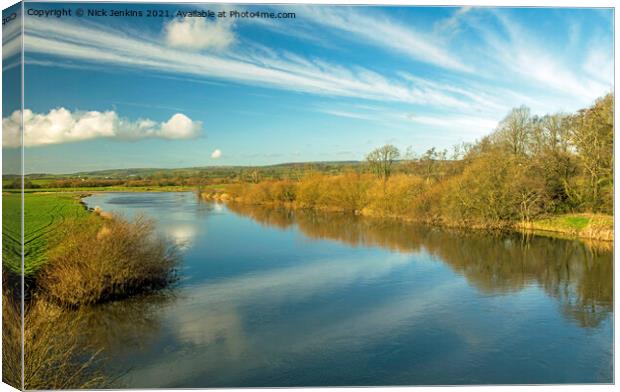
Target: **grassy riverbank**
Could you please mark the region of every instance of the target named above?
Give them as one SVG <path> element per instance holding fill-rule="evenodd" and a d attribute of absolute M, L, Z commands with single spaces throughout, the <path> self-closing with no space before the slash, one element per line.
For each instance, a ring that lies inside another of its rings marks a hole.
<path fill-rule="evenodd" d="M 87 210 L 80 202 L 80 194 L 55 193 L 46 195 L 32 194 L 24 194 L 24 259 L 25 263 L 24 268 L 26 277 L 33 276 L 44 262 L 46 250 L 50 241 L 58 237 L 57 229 L 68 220 L 86 218 L 88 214 Z M 21 227 L 21 198 L 19 193 L 3 193 L 3 253 L 8 256 L 3 258 L 3 265 L 14 273 L 21 273 L 20 247 Z"/>
<path fill-rule="evenodd" d="M 109 297 L 116 297 L 153 287 L 163 286 L 174 266 L 175 256 L 171 245 L 154 235 L 154 225 L 142 216 L 130 221 L 114 215 L 88 211 L 81 201 L 82 193 L 53 193 L 30 193 L 24 195 L 24 265 L 25 277 L 36 282 L 35 290 L 43 289 L 58 301 L 74 306 L 83 303 L 94 303 Z M 20 194 L 4 193 L 3 198 L 3 265 L 8 273 L 20 274 Z M 91 291 L 85 290 L 84 287 L 91 287 Z"/>
<path fill-rule="evenodd" d="M 102 350 L 83 341 L 79 331 L 71 325 L 80 321 L 81 310 L 97 304 L 163 288 L 176 279 L 176 268 L 179 258 L 174 245 L 155 234 L 153 223 L 140 217 L 130 221 L 115 215 L 88 211 L 80 200 L 83 192 L 63 193 L 29 193 L 25 195 L 24 265 L 26 282 L 26 293 L 24 311 L 25 389 L 65 389 L 106 387 L 109 381 L 99 369 L 97 362 Z M 20 288 L 21 258 L 20 193 L 3 193 L 3 381 L 15 386 L 21 385 L 21 370 L 16 364 L 20 362 L 21 330 Z"/>
<path fill-rule="evenodd" d="M 614 223 L 613 216 L 598 214 L 562 214 L 564 215 L 554 216 L 529 222 L 521 222 L 516 226 L 521 229 L 539 232 L 559 233 L 586 239 L 592 239 L 606 241 L 613 241 L 614 229 Z"/>
<path fill-rule="evenodd" d="M 564 214 L 547 217 L 528 222 L 507 222 L 503 221 L 493 222 L 449 221 L 439 217 L 431 218 L 417 217 L 407 213 L 394 213 L 394 207 L 388 211 L 380 207 L 383 203 L 377 201 L 359 209 L 352 209 L 344 208 L 340 202 L 330 205 L 312 205 L 292 200 L 269 199 L 239 196 L 240 192 L 239 186 L 233 187 L 228 190 L 212 190 L 202 193 L 201 197 L 205 200 L 290 208 L 289 209 L 313 210 L 329 212 L 346 212 L 357 215 L 378 218 L 389 218 L 412 222 L 473 230 L 484 229 L 492 230 L 496 229 L 532 232 L 538 235 L 555 237 L 559 234 L 566 238 L 578 238 L 599 241 L 614 241 L 614 221 L 613 216 L 600 214 Z M 265 184 L 261 189 L 247 190 L 247 194 L 254 195 L 257 191 L 265 197 Z M 287 187 L 278 184 L 275 188 L 286 189 Z M 339 193 L 336 187 L 335 192 Z M 276 193 L 271 193 L 272 197 Z"/>
<path fill-rule="evenodd" d="M 33 276 L 45 261 L 49 243 L 58 238 L 59 232 L 58 228 L 72 220 L 86 219 L 90 214 L 81 202 L 81 198 L 89 194 L 101 192 L 172 192 L 195 191 L 200 188 L 193 186 L 156 186 L 140 187 L 112 186 L 105 187 L 53 188 L 26 189 L 24 195 L 24 216 L 25 220 L 24 235 L 24 271 L 27 278 Z M 3 191 L 3 226 L 2 230 L 3 246 L 3 265 L 11 272 L 17 274 L 21 273 L 20 243 L 21 239 L 21 193 L 13 190 Z M 201 189 L 220 189 L 223 185 L 212 185 Z"/>

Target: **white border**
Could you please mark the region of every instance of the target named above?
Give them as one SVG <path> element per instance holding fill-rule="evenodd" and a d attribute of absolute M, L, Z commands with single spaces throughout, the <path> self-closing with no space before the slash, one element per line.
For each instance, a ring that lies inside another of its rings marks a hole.
<path fill-rule="evenodd" d="M 419 6 L 461 6 L 466 5 L 477 6 L 500 7 L 599 7 L 614 8 L 614 27 L 618 24 L 618 14 L 615 10 L 616 2 L 609 0 L 598 0 L 582 1 L 572 0 L 566 1 L 534 0 L 508 1 L 499 3 L 491 0 L 458 0 L 440 0 L 434 1 L 416 0 L 412 1 L 402 0 L 373 0 L 314 0 L 306 2 L 293 0 L 276 0 L 262 1 L 258 0 L 200 1 L 160 0 L 138 0 L 124 1 L 113 0 L 102 2 L 113 3 L 160 3 L 245 4 L 319 4 L 384 5 Z M 551 385 L 547 386 L 469 386 L 447 387 L 377 387 L 372 390 L 393 392 L 418 391 L 422 392 L 435 391 L 440 388 L 456 388 L 460 391 L 476 391 L 480 389 L 491 391 L 516 391 L 523 388 L 544 391 L 567 391 L 571 392 L 592 391 L 599 391 L 615 389 L 615 385 Z M 617 255 L 614 247 L 614 345 L 618 331 L 618 325 L 615 321 L 618 299 L 615 282 L 617 281 Z M 615 74 L 618 66 L 615 55 L 618 49 L 618 42 L 614 28 L 614 87 L 615 89 Z M 620 198 L 618 192 L 614 191 L 614 217 L 618 216 Z M 93 0 L 65 1 L 51 0 L 47 3 L 65 3 L 69 2 L 84 3 L 101 3 L 102 1 Z M 345 392 L 358 390 L 361 388 L 329 388 L 330 391 Z M 614 346 L 614 380 L 618 380 L 618 368 L 616 364 L 616 347 Z M 275 391 L 302 389 L 300 388 L 265 388 L 260 391 Z M 620 145 L 614 137 L 614 155 L 619 157 Z M 312 392 L 326 391 L 326 388 L 303 388 L 303 391 Z M 3 1 L 2 8 L 6 8 L 18 2 L 16 1 Z M 14 390 L 5 384 L 0 384 L 0 391 Z M 616 159 L 614 167 L 614 178 L 617 172 L 619 164 Z M 225 389 L 232 392 L 245 391 L 249 389 Z M 161 391 L 177 391 L 180 389 L 157 389 Z M 618 109 L 616 105 L 613 119 L 617 118 Z M 0 148 L 0 172 L 2 167 L 2 154 Z M 132 389 L 132 391 L 149 391 L 138 389 Z M 618 227 L 614 226 L 614 230 L 616 234 Z M 0 91 L 2 87 L 2 82 L 0 78 Z M 0 213 L 0 224 L 2 219 Z"/>

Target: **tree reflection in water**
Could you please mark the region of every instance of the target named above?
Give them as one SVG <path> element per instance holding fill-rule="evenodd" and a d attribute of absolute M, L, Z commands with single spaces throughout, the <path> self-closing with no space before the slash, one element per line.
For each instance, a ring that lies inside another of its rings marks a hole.
<path fill-rule="evenodd" d="M 477 231 L 466 232 L 419 225 L 393 220 L 382 220 L 337 213 L 330 213 L 230 203 L 227 208 L 236 214 L 252 218 L 262 225 L 284 229 L 295 226 L 308 238 L 319 240 L 333 240 L 355 247 L 379 247 L 403 253 L 413 253 L 424 250 L 448 265 L 482 293 L 492 295 L 519 291 L 531 285 L 539 285 L 550 296 L 557 299 L 563 314 L 583 327 L 597 327 L 613 309 L 613 243 L 585 243 L 580 241 L 513 233 L 509 234 Z"/>

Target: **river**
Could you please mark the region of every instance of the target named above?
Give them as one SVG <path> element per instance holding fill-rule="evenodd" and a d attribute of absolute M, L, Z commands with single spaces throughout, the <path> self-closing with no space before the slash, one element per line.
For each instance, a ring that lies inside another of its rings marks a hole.
<path fill-rule="evenodd" d="M 158 231 L 176 243 L 183 255 L 179 282 L 169 291 L 93 307 L 88 316 L 88 340 L 105 348 L 104 362 L 120 386 L 140 388 L 163 387 L 229 387 L 472 384 L 609 383 L 613 381 L 613 267 L 611 246 L 588 246 L 579 241 L 513 234 L 465 233 L 392 221 L 383 221 L 332 213 L 317 213 L 200 201 L 194 193 L 103 193 L 84 198 L 86 205 L 132 217 L 140 213 L 156 221 Z"/>

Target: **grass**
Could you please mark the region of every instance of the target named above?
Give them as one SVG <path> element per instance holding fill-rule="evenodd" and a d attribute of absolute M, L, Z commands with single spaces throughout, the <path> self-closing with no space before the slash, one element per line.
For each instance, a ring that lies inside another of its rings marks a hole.
<path fill-rule="evenodd" d="M 193 190 L 196 188 L 177 186 L 155 187 L 126 187 L 116 186 L 104 188 L 38 189 L 25 192 L 25 207 L 24 264 L 26 277 L 33 276 L 46 261 L 46 251 L 50 242 L 57 236 L 57 228 L 68 220 L 85 218 L 90 214 L 79 201 L 84 192 L 141 192 L 152 191 L 169 192 Z M 21 273 L 20 242 L 21 233 L 20 222 L 20 192 L 3 192 L 3 225 L 2 230 L 3 244 L 3 265 L 15 274 Z M 223 187 L 219 185 L 204 187 L 216 189 Z"/>
<path fill-rule="evenodd" d="M 25 220 L 24 261 L 25 277 L 34 284 L 31 292 L 41 292 L 54 302 L 72 307 L 106 301 L 165 287 L 173 278 L 175 265 L 178 259 L 173 245 L 155 235 L 153 224 L 142 217 L 130 222 L 116 216 L 89 213 L 79 201 L 80 193 L 25 193 Z M 20 274 L 20 194 L 4 193 L 3 199 L 3 264 L 7 273 Z"/>
<path fill-rule="evenodd" d="M 578 231 L 583 229 L 590 223 L 591 217 L 587 216 L 579 215 L 562 215 L 555 217 L 541 220 L 537 222 L 538 226 L 557 231 Z"/>
<path fill-rule="evenodd" d="M 57 234 L 57 228 L 69 219 L 84 218 L 88 217 L 88 212 L 79 202 L 79 195 L 71 194 L 42 194 L 35 193 L 24 195 L 24 267 L 26 276 L 32 276 L 42 266 L 46 259 L 45 253 L 49 243 Z M 20 239 L 21 235 L 20 218 L 21 201 L 19 193 L 3 193 L 3 256 L 3 265 L 14 273 L 20 273 Z"/>
<path fill-rule="evenodd" d="M 21 273 L 21 199 L 19 194 L 7 193 L 3 193 L 2 198 L 2 262 L 4 269 L 8 269 L 9 271 L 17 274 Z"/>
<path fill-rule="evenodd" d="M 598 239 L 610 241 L 613 240 L 613 233 L 614 227 L 613 216 L 600 214 L 591 214 L 584 213 L 580 214 L 565 214 L 546 218 L 532 221 L 532 222 L 520 225 L 521 228 L 525 228 L 530 230 L 554 232 L 567 234 L 584 238 Z"/>
<path fill-rule="evenodd" d="M 19 298 L 15 298 L 10 292 L 7 282 L 3 282 L 2 299 L 2 381 L 12 386 L 17 389 L 21 389 L 22 382 L 21 375 L 21 355 L 22 351 L 21 338 L 21 311 Z"/>
<path fill-rule="evenodd" d="M 141 217 L 131 222 L 109 214 L 89 213 L 80 202 L 78 193 L 34 193 L 25 195 L 25 274 L 32 279 L 25 302 L 24 325 L 24 386 L 21 380 L 21 335 L 20 298 L 13 293 L 10 282 L 20 271 L 20 219 L 21 201 L 19 193 L 3 193 L 3 264 L 2 321 L 3 381 L 18 388 L 42 390 L 49 389 L 103 388 L 110 385 L 99 364 L 101 351 L 83 337 L 83 318 L 88 309 L 81 306 L 127 297 L 135 294 L 162 288 L 175 278 L 175 268 L 179 259 L 174 246 L 155 235 L 153 223 Z"/>

